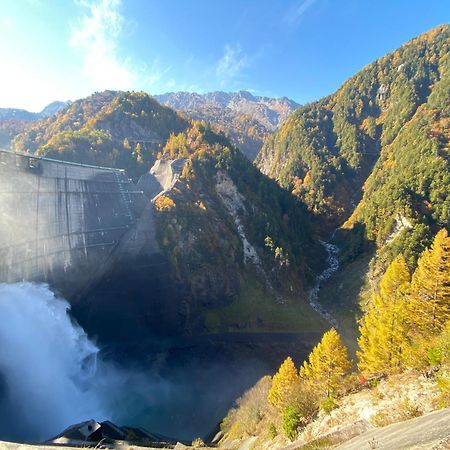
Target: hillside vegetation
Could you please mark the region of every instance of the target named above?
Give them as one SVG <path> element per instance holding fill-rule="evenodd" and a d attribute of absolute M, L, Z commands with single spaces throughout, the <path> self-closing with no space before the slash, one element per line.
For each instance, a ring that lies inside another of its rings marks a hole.
<path fill-rule="evenodd" d="M 105 166 L 123 168 L 127 170 L 130 176 L 136 177 L 149 170 L 155 159 L 156 154 L 164 145 L 169 135 L 187 129 L 190 123 L 169 108 L 162 106 L 147 94 L 140 92 L 127 92 L 105 91 L 74 102 L 55 116 L 37 122 L 15 138 L 12 145 L 15 150 L 68 161 Z"/>
<path fill-rule="evenodd" d="M 257 159 L 258 166 L 306 203 L 315 217 L 316 228 L 329 236 L 334 227 L 342 225 L 332 238 L 340 247 L 340 268 L 320 292 L 319 301 L 330 310 L 346 328 L 346 335 L 356 333 L 356 321 L 365 308 L 382 274 L 397 255 L 402 254 L 410 270 L 414 270 L 419 256 L 439 229 L 450 226 L 449 191 L 449 153 L 450 55 L 450 27 L 444 24 L 412 40 L 393 52 L 367 66 L 346 82 L 335 94 L 300 108 L 293 113 L 282 128 L 269 139 Z"/>
<path fill-rule="evenodd" d="M 203 306 L 214 306 L 219 308 L 203 310 L 206 330 L 215 331 L 317 331 L 325 325 L 307 305 L 307 287 L 312 281 L 323 251 L 314 238 L 306 209 L 287 192 L 258 171 L 223 135 L 217 134 L 205 123 L 195 121 L 186 132 L 170 136 L 159 158 L 187 158 L 181 177 L 173 189 L 156 200 L 159 242 L 171 261 L 174 273 L 194 311 Z"/>
<path fill-rule="evenodd" d="M 267 140 L 256 161 L 259 168 L 265 173 L 274 178 L 305 202 L 313 213 L 328 221 L 330 226 L 336 226 L 348 217 L 361 197 L 363 184 L 379 157 L 401 145 L 395 142 L 398 136 L 405 133 L 404 129 L 413 126 L 409 123 L 413 118 L 424 134 L 436 133 L 435 143 L 425 143 L 431 153 L 442 139 L 441 132 L 446 122 L 432 113 L 448 98 L 449 25 L 444 25 L 422 35 L 382 58 L 369 65 L 347 81 L 336 93 L 316 102 L 305 105 L 293 113 L 279 131 Z M 407 153 L 422 154 L 424 149 L 411 148 Z M 416 170 L 411 154 L 409 170 Z M 428 121 L 427 131 L 417 122 Z M 383 219 L 382 211 L 378 211 L 378 216 Z"/>
<path fill-rule="evenodd" d="M 340 269 L 319 294 L 319 299 L 336 315 L 345 335 L 357 334 L 358 350 L 348 352 L 335 329 L 326 333 L 300 368 L 288 357 L 273 377 L 264 378 L 240 400 L 222 423 L 222 448 L 236 448 L 253 436 L 253 448 L 283 448 L 292 439 L 296 444 L 292 448 L 329 448 L 371 428 L 415 417 L 431 410 L 449 406 L 450 281 L 450 209 L 449 184 L 450 26 L 444 25 L 414 39 L 392 53 L 371 64 L 349 80 L 333 95 L 295 111 L 277 133 L 268 139 L 257 159 L 257 165 L 303 201 L 316 218 L 313 223 L 326 233 L 343 223 L 332 238 L 340 247 Z"/>
<path fill-rule="evenodd" d="M 411 277 L 404 256 L 397 257 L 388 268 L 371 299 L 370 305 L 360 324 L 359 348 L 357 365 L 358 371 L 352 373 L 352 364 L 338 333 L 333 329 L 327 332 L 298 370 L 291 358 L 287 358 L 273 377 L 265 377 L 242 398 L 222 423 L 223 436 L 222 441 L 223 448 L 237 448 L 241 441 L 253 435 L 258 436 L 258 448 L 279 448 L 289 440 L 298 440 L 299 448 L 330 448 L 335 444 L 365 431 L 371 426 L 377 427 L 418 416 L 431 410 L 450 406 L 450 238 L 444 228 L 436 234 L 432 245 L 420 255 L 417 267 Z M 385 399 L 383 408 L 377 398 Z M 425 398 L 421 397 L 425 389 Z"/>

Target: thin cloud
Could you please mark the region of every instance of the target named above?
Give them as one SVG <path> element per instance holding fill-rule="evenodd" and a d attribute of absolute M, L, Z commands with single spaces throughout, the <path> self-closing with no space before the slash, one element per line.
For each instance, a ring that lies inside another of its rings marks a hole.
<path fill-rule="evenodd" d="M 150 67 L 145 66 L 141 68 L 140 73 L 141 84 L 147 88 L 151 89 L 165 83 L 167 84 L 166 80 L 172 70 L 172 66 L 163 67 L 157 59 L 154 59 Z"/>
<path fill-rule="evenodd" d="M 129 58 L 121 57 L 119 47 L 121 38 L 135 31 L 136 24 L 125 19 L 120 11 L 122 0 L 76 0 L 78 5 L 87 11 L 80 19 L 71 32 L 70 43 L 72 47 L 81 51 L 83 60 L 82 73 L 83 77 L 89 82 L 91 90 L 101 90 L 106 89 L 159 91 L 170 82 L 166 81 L 172 70 L 172 66 L 163 66 L 157 58 L 147 63 Z M 174 84 L 172 79 L 170 84 Z"/>
<path fill-rule="evenodd" d="M 233 46 L 227 45 L 225 47 L 223 56 L 221 57 L 216 66 L 216 75 L 221 85 L 224 86 L 226 85 L 233 79 L 242 72 L 242 70 L 248 66 L 248 58 L 242 51 L 240 45 Z"/>
<path fill-rule="evenodd" d="M 285 22 L 291 25 L 295 25 L 298 24 L 304 15 L 318 0 L 302 0 L 301 2 L 294 5 L 285 16 Z"/>
<path fill-rule="evenodd" d="M 92 85 L 93 89 L 100 90 L 106 87 L 116 89 L 130 89 L 136 84 L 138 76 L 131 70 L 129 61 L 119 56 L 118 49 L 119 39 L 123 29 L 124 19 L 120 12 L 121 0 L 101 0 L 94 2 L 77 2 L 82 7 L 88 10 L 72 30 L 70 38 L 70 45 L 82 52 L 83 61 L 82 74 Z"/>

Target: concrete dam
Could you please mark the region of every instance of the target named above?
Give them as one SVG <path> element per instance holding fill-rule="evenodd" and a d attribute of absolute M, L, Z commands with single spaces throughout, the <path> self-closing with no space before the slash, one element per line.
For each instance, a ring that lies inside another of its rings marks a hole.
<path fill-rule="evenodd" d="M 103 268 L 125 234 L 136 222 L 145 206 L 145 197 L 121 170 L 75 164 L 1 151 L 0 156 L 0 280 L 4 282 L 31 281 L 47 281 L 70 294 L 79 284 L 84 284 Z"/>
<path fill-rule="evenodd" d="M 177 325 L 182 322 L 183 309 L 172 280 L 168 261 L 161 251 L 156 240 L 155 212 L 151 200 L 170 187 L 169 172 L 177 179 L 181 167 L 172 171 L 172 161 L 156 164 L 152 172 L 144 175 L 138 184 L 133 183 L 123 170 L 78 164 L 4 151 L 0 151 L 0 282 L 13 283 L 23 281 L 45 282 L 70 301 L 74 315 L 86 331 L 109 340 L 133 339 L 164 328 L 169 323 Z"/>

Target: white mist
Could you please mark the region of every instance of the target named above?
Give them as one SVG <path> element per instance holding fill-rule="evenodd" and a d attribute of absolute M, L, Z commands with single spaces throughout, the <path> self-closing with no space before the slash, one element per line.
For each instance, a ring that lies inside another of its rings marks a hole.
<path fill-rule="evenodd" d="M 72 322 L 68 314 L 69 304 L 65 301 L 56 297 L 45 284 L 19 283 L 15 284 L 0 284 L 0 435 L 2 439 L 37 440 L 47 439 L 58 433 L 71 424 L 91 418 L 103 420 L 109 417 L 102 397 L 115 375 L 109 374 L 107 379 L 96 376 L 96 360 L 98 349 L 88 338 L 82 328 Z"/>

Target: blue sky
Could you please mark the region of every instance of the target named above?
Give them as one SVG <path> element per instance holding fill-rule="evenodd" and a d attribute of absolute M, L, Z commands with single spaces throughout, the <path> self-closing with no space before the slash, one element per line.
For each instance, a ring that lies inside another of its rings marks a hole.
<path fill-rule="evenodd" d="M 286 96 L 302 103 L 320 98 L 336 90 L 343 81 L 370 62 L 396 48 L 409 39 L 450 20 L 450 1 L 444 0 L 192 0 L 2 0 L 0 20 L 0 107 L 18 107 L 37 111 L 53 100 L 73 100 L 105 89 L 143 90 L 152 94 L 181 90 L 202 92 L 248 90 L 257 95 Z"/>

